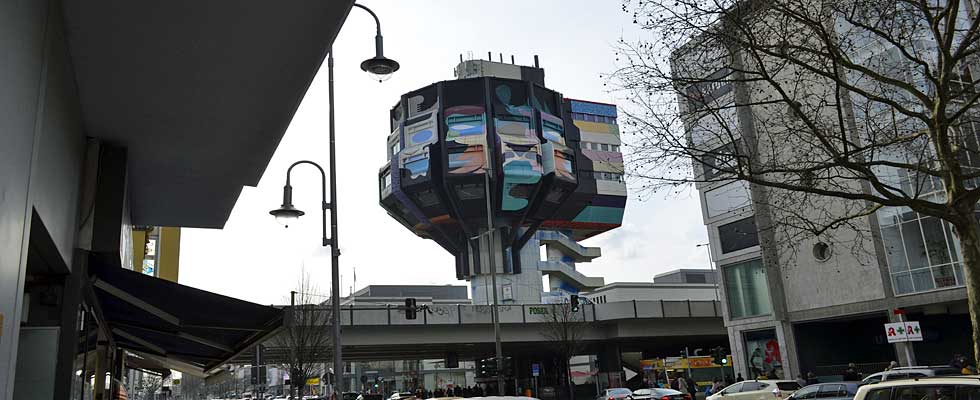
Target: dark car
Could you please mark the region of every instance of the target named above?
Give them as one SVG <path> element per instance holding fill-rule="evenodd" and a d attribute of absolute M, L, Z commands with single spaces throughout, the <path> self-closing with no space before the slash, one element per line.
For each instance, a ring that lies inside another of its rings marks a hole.
<path fill-rule="evenodd" d="M 633 391 L 632 398 L 634 400 L 691 400 L 690 394 L 680 392 L 676 390 L 663 388 L 653 388 L 649 389 L 640 389 Z"/>
<path fill-rule="evenodd" d="M 855 397 L 858 387 L 863 384 L 860 382 L 830 382 L 810 385 L 798 390 L 791 395 L 787 400 L 811 400 L 815 399 L 826 400 L 851 400 Z"/>

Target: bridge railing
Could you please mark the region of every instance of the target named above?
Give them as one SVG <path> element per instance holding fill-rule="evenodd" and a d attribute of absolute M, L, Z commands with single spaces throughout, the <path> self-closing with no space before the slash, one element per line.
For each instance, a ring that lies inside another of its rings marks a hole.
<path fill-rule="evenodd" d="M 404 309 L 394 303 L 387 305 L 347 305 L 342 307 L 341 314 L 342 325 L 351 326 L 390 325 L 442 325 L 491 324 L 491 305 L 448 304 L 440 304 L 428 305 L 428 310 L 420 310 L 417 314 L 417 319 L 411 320 L 406 319 Z M 722 316 L 719 301 L 661 300 L 647 301 L 643 300 L 612 302 L 600 304 L 583 304 L 578 313 L 580 320 L 593 322 L 629 319 L 682 318 L 718 318 Z M 506 324 L 541 323 L 545 321 L 554 310 L 556 306 L 548 304 L 525 304 L 521 305 L 497 305 L 501 323 Z"/>

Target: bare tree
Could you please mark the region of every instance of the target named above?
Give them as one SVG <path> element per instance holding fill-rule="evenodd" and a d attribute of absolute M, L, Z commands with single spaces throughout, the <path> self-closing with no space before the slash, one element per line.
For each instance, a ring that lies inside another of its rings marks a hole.
<path fill-rule="evenodd" d="M 195 400 L 204 399 L 206 396 L 206 387 L 205 380 L 202 378 L 188 374 L 183 374 L 180 381 L 180 386 L 181 394 L 184 399 Z"/>
<path fill-rule="evenodd" d="M 973 331 L 974 358 L 980 361 L 980 229 L 976 213 L 980 192 L 980 159 L 977 76 L 980 27 L 975 1 L 935 0 L 625 0 L 622 9 L 632 14 L 636 25 L 652 33 L 652 41 L 620 41 L 622 68 L 611 74 L 611 83 L 629 98 L 624 127 L 633 142 L 629 173 L 647 190 L 655 191 L 726 182 L 744 183 L 758 208 L 756 220 L 764 245 L 790 247 L 805 237 L 847 236 L 858 240 L 875 225 L 871 218 L 901 221 L 912 216 L 954 235 L 959 247 L 951 254 L 927 254 L 952 265 L 938 270 L 951 279 L 961 256 Z M 888 262 L 902 262 L 885 247 Z"/>
<path fill-rule="evenodd" d="M 163 381 L 162 377 L 150 374 L 142 374 L 135 384 L 134 386 L 135 398 L 139 400 L 150 400 L 154 398 L 154 394 L 162 387 Z"/>
<path fill-rule="evenodd" d="M 574 386 L 571 376 L 570 359 L 584 349 L 584 332 L 586 322 L 581 311 L 573 311 L 570 303 L 566 300 L 549 306 L 548 313 L 542 316 L 543 323 L 540 329 L 541 336 L 547 341 L 547 345 L 559 361 L 559 367 L 563 369 L 564 385 L 568 391 L 570 398 L 574 399 Z"/>
<path fill-rule="evenodd" d="M 289 372 L 291 391 L 301 397 L 308 378 L 321 377 L 325 372 L 324 365 L 332 358 L 332 323 L 330 307 L 321 303 L 327 298 L 311 280 L 310 275 L 304 271 L 299 280 L 291 302 L 296 303 L 287 309 L 284 329 L 269 341 L 267 353 L 279 360 L 280 367 Z"/>

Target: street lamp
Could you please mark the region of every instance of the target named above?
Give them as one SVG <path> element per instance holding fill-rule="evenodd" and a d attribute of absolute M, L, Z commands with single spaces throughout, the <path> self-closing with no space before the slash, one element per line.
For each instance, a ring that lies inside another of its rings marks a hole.
<path fill-rule="evenodd" d="M 721 274 L 715 271 L 715 264 L 713 260 L 713 254 L 710 247 L 710 242 L 706 243 L 701 243 L 696 245 L 696 247 L 705 247 L 707 250 L 709 258 L 709 269 L 714 272 L 715 286 L 715 293 L 716 301 L 720 301 L 719 288 L 722 281 Z"/>
<path fill-rule="evenodd" d="M 367 72 L 380 82 L 388 79 L 400 67 L 399 63 L 394 60 L 387 58 L 383 55 L 383 38 L 381 32 L 379 19 L 373 11 L 362 5 L 354 3 L 354 6 L 369 12 L 376 22 L 377 28 L 375 40 L 376 48 L 376 56 L 363 61 L 359 66 L 363 71 Z"/>
<path fill-rule="evenodd" d="M 287 171 L 287 177 L 283 192 L 283 204 L 277 209 L 269 212 L 282 224 L 287 226 L 305 213 L 292 205 L 292 188 L 290 184 L 290 174 L 293 167 L 300 164 L 309 164 L 315 166 L 320 171 L 323 185 L 322 196 L 323 226 L 322 246 L 331 246 L 331 293 L 332 323 L 334 342 L 334 368 L 335 373 L 334 388 L 337 400 L 342 397 L 344 380 L 343 375 L 344 367 L 342 355 L 341 323 L 340 318 L 339 257 L 337 219 L 335 125 L 335 109 L 333 49 L 331 45 L 327 54 L 328 77 L 329 159 L 329 177 L 325 174 L 323 168 L 311 161 L 299 161 L 291 165 Z M 361 63 L 361 69 L 369 73 L 380 82 L 389 78 L 391 74 L 399 69 L 399 63 L 383 56 L 383 42 L 379 19 L 373 11 L 360 4 L 352 5 L 366 11 L 376 20 L 377 32 L 375 39 L 376 49 L 376 56 Z M 327 210 L 330 210 L 330 237 L 327 236 Z M 327 201 L 327 180 L 332 201 Z"/>

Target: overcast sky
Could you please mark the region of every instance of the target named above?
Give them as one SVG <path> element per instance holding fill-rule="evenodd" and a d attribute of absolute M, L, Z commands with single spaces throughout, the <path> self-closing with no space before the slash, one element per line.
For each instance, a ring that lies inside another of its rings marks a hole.
<path fill-rule="evenodd" d="M 390 218 L 378 204 L 378 170 L 384 163 L 389 109 L 402 94 L 441 80 L 451 80 L 460 55 L 486 58 L 488 50 L 509 60 L 513 54 L 518 64 L 531 65 L 536 53 L 544 69 L 546 86 L 571 98 L 621 104 L 616 93 L 608 93 L 599 74 L 611 72 L 616 66 L 613 46 L 620 36 L 635 38 L 643 33 L 631 27 L 632 17 L 623 12 L 619 0 L 536 0 L 482 1 L 436 0 L 416 1 L 360 0 L 378 14 L 385 37 L 385 55 L 400 62 L 402 68 L 387 82 L 377 83 L 358 68 L 361 61 L 374 55 L 374 22 L 365 11 L 353 9 L 334 44 L 336 69 L 339 231 L 343 295 L 349 293 L 356 267 L 357 288 L 372 284 L 467 284 L 455 279 L 453 258 L 434 242 L 419 238 Z M 325 62 L 286 132 L 258 187 L 245 187 L 223 230 L 183 229 L 179 283 L 263 304 L 283 303 L 304 268 L 324 290 L 330 286 L 329 252 L 320 246 L 319 173 L 307 165 L 293 171 L 294 203 L 308 214 L 286 230 L 267 213 L 280 205 L 286 169 L 295 160 L 308 159 L 327 167 L 327 76 Z M 655 274 L 678 268 L 708 268 L 707 250 L 694 246 L 707 241 L 696 194 L 672 195 L 658 194 L 641 201 L 631 192 L 622 227 L 585 241 L 584 245 L 602 247 L 602 257 L 577 267 L 588 276 L 604 276 L 607 283 L 620 281 L 649 282 Z"/>

